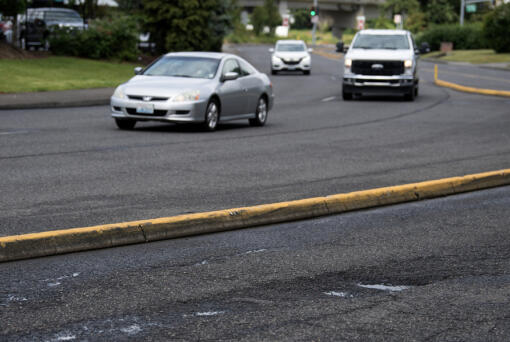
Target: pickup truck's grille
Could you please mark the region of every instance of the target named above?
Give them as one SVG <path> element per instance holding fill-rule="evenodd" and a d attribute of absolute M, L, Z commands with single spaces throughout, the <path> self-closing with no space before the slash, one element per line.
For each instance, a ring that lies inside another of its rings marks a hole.
<path fill-rule="evenodd" d="M 354 60 L 356 61 L 352 61 L 352 71 L 354 74 L 367 75 L 379 75 L 384 76 L 399 75 L 404 73 L 404 62 L 400 61 L 358 61 Z"/>

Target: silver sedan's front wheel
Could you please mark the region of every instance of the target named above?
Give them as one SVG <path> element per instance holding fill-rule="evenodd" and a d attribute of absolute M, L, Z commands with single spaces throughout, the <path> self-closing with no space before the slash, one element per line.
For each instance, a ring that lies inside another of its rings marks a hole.
<path fill-rule="evenodd" d="M 204 129 L 208 131 L 214 131 L 217 127 L 219 121 L 220 113 L 219 106 L 216 100 L 212 99 L 208 104 L 207 106 L 204 125 Z"/>
<path fill-rule="evenodd" d="M 267 120 L 268 112 L 268 108 L 267 101 L 264 96 L 263 96 L 259 98 L 256 110 L 256 117 L 252 119 L 249 119 L 250 125 L 255 126 L 264 126 Z"/>

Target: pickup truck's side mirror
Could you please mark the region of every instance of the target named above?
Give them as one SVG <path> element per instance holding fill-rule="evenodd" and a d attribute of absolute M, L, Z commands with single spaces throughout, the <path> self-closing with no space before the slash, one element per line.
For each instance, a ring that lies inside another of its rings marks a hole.
<path fill-rule="evenodd" d="M 313 52 L 313 48 L 309 48 L 306 50 L 310 53 Z"/>
<path fill-rule="evenodd" d="M 269 50 L 267 50 L 271 53 L 274 53 L 275 51 L 275 49 L 273 48 L 269 48 Z"/>
<path fill-rule="evenodd" d="M 344 45 L 343 41 L 339 41 L 338 43 L 337 41 L 336 48 L 336 52 L 343 52 L 344 50 Z"/>
<path fill-rule="evenodd" d="M 134 74 L 137 75 L 141 74 L 141 73 L 143 69 L 142 67 L 135 67 L 134 70 Z"/>

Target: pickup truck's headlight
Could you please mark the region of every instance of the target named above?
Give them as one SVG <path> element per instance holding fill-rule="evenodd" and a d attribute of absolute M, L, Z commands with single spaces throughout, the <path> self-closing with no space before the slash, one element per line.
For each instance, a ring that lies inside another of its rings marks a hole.
<path fill-rule="evenodd" d="M 272 59 L 273 63 L 277 63 L 281 62 L 281 59 L 280 58 L 276 56 L 272 56 Z"/>
<path fill-rule="evenodd" d="M 352 59 L 345 59 L 345 60 L 344 64 L 346 68 L 351 68 L 352 64 Z"/>
<path fill-rule="evenodd" d="M 119 98 L 121 99 L 125 99 L 126 97 L 126 96 L 122 87 L 123 86 L 118 86 L 114 92 L 113 97 Z"/>
<path fill-rule="evenodd" d="M 308 62 L 308 64 L 311 60 L 311 56 L 307 55 L 309 56 L 304 57 L 302 61 L 304 62 Z"/>
<path fill-rule="evenodd" d="M 413 61 L 411 60 L 405 60 L 404 63 L 405 68 L 412 68 L 413 64 Z"/>
<path fill-rule="evenodd" d="M 182 93 L 176 96 L 172 99 L 172 102 L 186 102 L 195 101 L 199 100 L 200 96 L 200 91 L 198 90 L 191 90 Z"/>

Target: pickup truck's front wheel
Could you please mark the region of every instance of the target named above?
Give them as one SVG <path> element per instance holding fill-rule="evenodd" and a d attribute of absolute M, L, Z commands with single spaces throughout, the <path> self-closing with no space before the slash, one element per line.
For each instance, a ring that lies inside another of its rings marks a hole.
<path fill-rule="evenodd" d="M 414 101 L 415 99 L 418 95 L 418 88 L 417 86 L 413 86 L 409 92 L 404 95 L 405 100 L 410 101 Z"/>
<path fill-rule="evenodd" d="M 348 101 L 352 100 L 353 98 L 353 94 L 350 92 L 348 92 L 344 90 L 342 92 L 342 96 L 343 100 Z"/>

